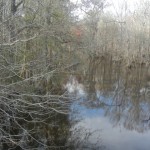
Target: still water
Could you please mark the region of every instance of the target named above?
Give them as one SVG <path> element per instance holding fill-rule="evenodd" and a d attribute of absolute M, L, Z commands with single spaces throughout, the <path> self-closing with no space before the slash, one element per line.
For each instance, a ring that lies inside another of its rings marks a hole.
<path fill-rule="evenodd" d="M 82 79 L 77 79 L 80 77 L 71 76 L 65 87 L 67 89 L 71 96 L 76 98 L 73 103 L 71 107 L 70 119 L 72 123 L 71 132 L 72 133 L 71 137 L 73 140 L 75 145 L 75 149 L 84 149 L 91 150 L 89 149 L 101 150 L 150 150 L 150 76 L 148 68 L 140 65 L 128 68 L 119 63 L 115 64 L 110 61 L 106 62 L 101 62 L 93 60 L 89 65 L 89 67 L 86 73 Z"/>
<path fill-rule="evenodd" d="M 61 150 L 150 150 L 150 70 L 149 66 L 132 64 L 134 65 L 128 67 L 120 62 L 115 62 L 110 59 L 103 59 L 90 58 L 86 63 L 84 62 L 77 66 L 67 69 L 61 73 L 56 73 L 54 77 L 54 85 L 61 84 L 61 86 L 58 86 L 60 97 L 58 94 L 58 90 L 53 90 L 48 94 L 43 92 L 44 86 L 42 86 L 43 79 L 39 82 L 38 89 L 34 93 L 26 94 L 27 92 L 23 94 L 15 94 L 3 97 L 3 101 L 1 101 L 0 120 L 0 149 L 5 150 L 9 149 L 14 150 Z M 9 99 L 9 105 L 3 105 L 7 103 Z M 17 103 L 17 109 L 15 103 Z"/>

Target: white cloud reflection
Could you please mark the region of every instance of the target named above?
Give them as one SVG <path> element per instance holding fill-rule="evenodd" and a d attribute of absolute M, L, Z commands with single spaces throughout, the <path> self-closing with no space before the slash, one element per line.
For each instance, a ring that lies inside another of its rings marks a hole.
<path fill-rule="evenodd" d="M 98 134 L 92 134 L 95 135 L 90 137 L 90 142 L 92 143 L 97 140 L 98 137 L 101 136 L 103 142 L 103 146 L 104 144 L 108 150 L 149 150 L 150 146 L 150 141 L 149 143 L 150 135 L 150 131 L 149 131 L 145 133 L 139 133 L 135 131 L 131 131 L 124 128 L 120 126 L 116 127 L 113 127 L 109 120 L 101 116 L 97 117 L 86 118 L 76 125 L 92 130 L 90 131 L 101 131 L 96 133 Z"/>

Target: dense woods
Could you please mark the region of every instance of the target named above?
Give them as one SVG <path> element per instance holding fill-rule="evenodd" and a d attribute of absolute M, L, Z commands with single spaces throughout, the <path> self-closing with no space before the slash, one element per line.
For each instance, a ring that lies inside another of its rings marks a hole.
<path fill-rule="evenodd" d="M 6 149 L 10 148 L 15 149 L 32 149 L 33 143 L 35 148 L 41 147 L 49 149 L 54 149 L 61 146 L 61 141 L 66 139 L 62 139 L 69 134 L 65 126 L 68 122 L 68 118 L 63 114 L 68 114 L 70 103 L 68 96 L 63 88 L 63 84 L 65 83 L 69 73 L 74 73 L 78 64 L 90 62 L 92 60 L 100 60 L 109 58 L 114 62 L 121 62 L 125 68 L 131 68 L 137 66 L 145 66 L 149 67 L 150 61 L 150 1 L 144 1 L 136 7 L 133 12 L 129 11 L 127 3 L 122 4 L 121 9 L 116 13 L 107 10 L 113 5 L 106 0 L 83 0 L 79 3 L 75 3 L 68 0 L 0 0 L 0 149 Z M 61 139 L 55 141 L 55 136 L 51 137 L 50 142 L 40 140 L 42 136 L 49 137 L 54 130 L 61 135 Z M 86 74 L 88 66 L 75 73 L 79 74 Z M 60 129 L 57 128 L 57 124 L 63 119 Z M 41 130 L 44 135 L 37 134 Z M 43 124 L 44 129 L 40 128 Z M 150 73 L 150 67 L 148 71 Z M 46 123 L 48 120 L 49 124 Z"/>

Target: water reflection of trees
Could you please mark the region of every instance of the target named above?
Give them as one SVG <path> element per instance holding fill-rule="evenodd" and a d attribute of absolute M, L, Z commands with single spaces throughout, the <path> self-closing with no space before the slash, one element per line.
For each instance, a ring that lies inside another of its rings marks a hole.
<path fill-rule="evenodd" d="M 101 131 L 97 130 L 93 131 L 90 130 L 92 129 L 88 129 L 82 126 L 79 126 L 72 128 L 71 136 L 70 137 L 68 143 L 69 141 L 69 149 L 67 150 L 78 150 L 76 149 L 81 150 L 106 150 L 106 148 L 103 144 L 101 136 Z M 94 139 L 94 142 L 91 142 L 92 138 L 96 138 L 95 137 L 95 136 L 97 137 L 96 140 Z M 100 133 L 100 134 L 99 135 L 96 133 Z"/>
<path fill-rule="evenodd" d="M 140 65 L 135 66 L 128 69 L 123 63 L 119 62 L 113 62 L 109 56 L 108 57 L 99 61 L 96 59 L 90 59 L 90 63 L 88 71 L 89 76 L 85 79 L 89 81 L 88 90 L 89 95 L 88 99 L 89 99 L 88 107 L 100 107 L 104 109 L 105 115 L 109 117 L 113 124 L 114 125 L 122 125 L 126 128 L 130 130 L 137 130 L 138 132 L 142 132 L 150 128 L 150 100 L 149 102 L 150 97 L 150 88 L 148 74 L 148 67 Z"/>
<path fill-rule="evenodd" d="M 16 84 L 14 89 L 8 90 L 13 87 L 10 86 L 0 93 L 0 149 L 4 150 L 7 149 L 18 150 L 31 149 L 50 150 L 54 150 L 59 149 L 64 150 L 69 149 L 67 150 L 74 149 L 98 149 L 98 147 L 93 144 L 88 143 L 89 139 L 94 133 L 90 131 L 88 132 L 80 132 L 84 130 L 80 128 L 74 133 L 70 131 L 72 124 L 70 124 L 70 120 L 69 116 L 70 112 L 70 109 L 72 102 L 69 95 L 60 88 L 61 80 L 65 80 L 65 77 L 62 77 L 59 81 L 58 86 L 55 86 L 55 90 L 51 89 L 47 84 L 52 84 L 47 78 L 46 82 L 43 77 L 39 82 L 38 86 L 34 85 L 34 82 L 31 83 L 27 82 L 28 83 L 21 82 L 21 84 Z M 85 134 L 82 139 L 78 138 L 78 133 Z M 55 75 L 55 79 L 58 79 L 57 75 Z M 55 80 L 55 85 L 57 85 L 57 80 Z M 60 93 L 60 95 L 55 95 L 55 93 Z M 79 117 L 76 121 L 77 122 L 79 121 Z M 27 85 L 27 89 L 21 87 L 26 87 Z M 33 91 L 31 88 L 33 85 Z M 28 86 L 30 83 L 30 87 Z M 49 92 L 48 94 L 47 89 Z"/>

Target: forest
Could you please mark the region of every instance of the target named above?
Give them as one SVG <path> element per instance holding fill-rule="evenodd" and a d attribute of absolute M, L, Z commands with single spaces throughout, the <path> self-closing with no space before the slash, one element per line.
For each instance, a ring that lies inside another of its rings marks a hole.
<path fill-rule="evenodd" d="M 83 0 L 79 1 L 61 0 L 0 0 L 0 149 L 11 149 L 15 150 L 30 149 L 60 149 L 69 150 L 69 144 L 72 146 L 73 141 L 68 142 L 65 137 L 69 137 L 69 121 L 68 116 L 70 109 L 71 101 L 63 85 L 66 83 L 70 75 L 75 74 L 79 79 L 82 74 L 85 78 L 89 68 L 93 72 L 92 68 L 87 65 L 94 61 L 98 62 L 110 60 L 115 64 L 120 63 L 124 70 L 142 67 L 147 69 L 147 78 L 150 79 L 150 0 L 141 1 L 135 6 L 134 10 L 130 10 L 126 1 L 121 4 L 118 11 L 110 1 L 104 0 Z M 80 69 L 76 68 L 81 65 Z M 112 12 L 110 8 L 114 8 Z"/>

